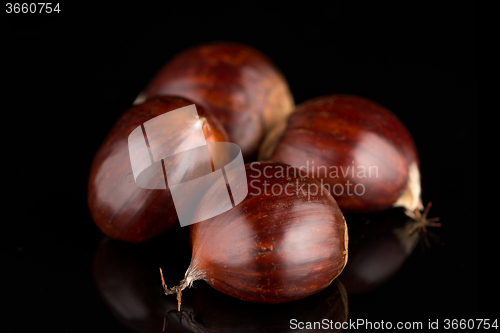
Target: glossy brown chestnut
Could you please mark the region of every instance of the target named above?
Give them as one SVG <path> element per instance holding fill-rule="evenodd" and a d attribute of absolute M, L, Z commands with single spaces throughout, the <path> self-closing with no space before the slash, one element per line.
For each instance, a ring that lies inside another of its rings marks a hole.
<path fill-rule="evenodd" d="M 239 205 L 224 213 L 208 220 L 191 225 L 190 232 L 192 259 L 184 279 L 179 286 L 169 289 L 164 285 L 166 294 L 177 293 L 180 302 L 181 291 L 192 285 L 195 280 L 205 280 L 214 288 L 230 296 L 247 301 L 259 303 L 280 303 L 300 299 L 325 289 L 342 271 L 347 261 L 348 234 L 344 218 L 333 197 L 314 179 L 300 176 L 297 169 L 286 164 L 269 162 L 255 162 L 245 165 L 248 188 L 248 195 Z M 219 194 L 207 192 L 203 206 L 220 204 L 217 202 L 211 202 L 212 198 L 221 198 Z M 228 173 L 229 183 L 234 174 Z"/>
<path fill-rule="evenodd" d="M 114 239 L 135 243 L 143 242 L 164 232 L 169 229 L 179 225 L 177 216 L 169 188 L 162 190 L 144 189 L 136 185 L 133 174 L 130 160 L 128 144 L 128 137 L 131 132 L 146 121 L 173 110 L 194 104 L 185 98 L 166 96 L 162 96 L 150 99 L 127 110 L 114 125 L 95 155 L 91 167 L 88 185 L 88 204 L 94 221 L 103 233 Z M 208 142 L 227 141 L 227 135 L 218 121 L 207 111 L 197 105 L 198 114 L 202 124 L 203 131 Z M 195 160 L 190 162 L 194 167 L 199 162 Z M 193 123 L 192 127 L 199 126 L 199 122 Z M 163 173 L 157 179 L 163 178 Z"/>
<path fill-rule="evenodd" d="M 395 206 L 403 206 L 409 211 L 422 208 L 418 154 L 413 140 L 407 129 L 393 113 L 379 104 L 363 97 L 348 95 L 327 95 L 306 101 L 297 107 L 286 122 L 275 128 L 266 139 L 261 147 L 259 159 L 276 161 L 294 165 L 329 188 L 344 213 L 355 212 L 371 212 L 382 211 Z"/>
<path fill-rule="evenodd" d="M 239 145 L 247 162 L 255 158 L 259 145 L 269 128 L 282 121 L 293 110 L 294 100 L 283 75 L 267 56 L 254 48 L 247 45 L 231 42 L 215 42 L 196 46 L 179 54 L 163 66 L 138 97 L 137 102 L 156 95 L 177 95 L 185 97 L 211 111 L 220 121 L 227 131 L 230 141 Z"/>

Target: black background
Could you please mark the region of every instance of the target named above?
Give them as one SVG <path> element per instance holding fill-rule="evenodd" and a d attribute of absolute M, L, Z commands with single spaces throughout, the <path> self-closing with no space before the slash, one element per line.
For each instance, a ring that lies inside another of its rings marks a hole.
<path fill-rule="evenodd" d="M 440 318 L 480 318 L 486 315 L 478 300 L 478 152 L 477 18 L 475 5 L 426 5 L 408 2 L 391 5 L 330 2 L 326 3 L 276 4 L 269 1 L 264 4 L 215 4 L 173 3 L 152 6 L 141 3 L 109 7 L 81 2 L 61 6 L 60 14 L 2 14 L 2 112 L 8 131 L 4 161 L 9 199 L 4 209 L 14 212 L 4 216 L 2 263 L 7 269 L 2 278 L 2 298 L 9 308 L 9 319 L 15 324 L 7 331 L 48 328 L 55 332 L 100 331 L 114 332 L 127 330 L 113 315 L 103 302 L 93 280 L 92 260 L 102 235 L 92 221 L 86 202 L 86 185 L 91 159 L 113 123 L 128 107 L 158 69 L 175 54 L 198 43 L 216 40 L 232 40 L 252 45 L 269 56 L 284 73 L 297 103 L 323 94 L 342 93 L 361 95 L 385 105 L 399 117 L 413 135 L 420 155 L 424 202 L 432 201 L 431 217 L 439 215 L 444 227 L 434 231 L 441 239 L 424 252 L 417 249 L 390 282 L 368 294 L 350 298 L 350 318 L 391 321 L 407 320 L 425 322 Z"/>

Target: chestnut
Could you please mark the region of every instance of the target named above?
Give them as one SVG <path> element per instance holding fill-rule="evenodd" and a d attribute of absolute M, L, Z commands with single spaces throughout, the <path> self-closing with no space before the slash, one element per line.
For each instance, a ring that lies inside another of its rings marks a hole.
<path fill-rule="evenodd" d="M 330 190 L 344 213 L 367 213 L 381 211 L 394 207 L 402 206 L 412 213 L 415 209 L 422 209 L 419 164 L 418 154 L 413 139 L 405 126 L 393 113 L 383 106 L 371 100 L 358 96 L 337 94 L 321 96 L 306 101 L 297 106 L 287 121 L 274 128 L 262 144 L 259 154 L 259 159 L 286 163 L 297 167 L 305 174 L 319 181 Z"/>
<path fill-rule="evenodd" d="M 129 152 L 128 136 L 135 130 L 141 127 L 144 122 L 173 110 L 192 105 L 194 103 L 184 98 L 171 96 L 161 96 L 152 98 L 140 104 L 133 106 L 122 115 L 113 126 L 96 153 L 91 166 L 88 184 L 88 205 L 92 216 L 95 223 L 104 234 L 114 239 L 135 243 L 143 242 L 179 225 L 178 219 L 171 194 L 169 189 L 148 189 L 139 187 L 136 183 L 133 173 Z M 203 133 L 207 142 L 227 142 L 227 134 L 217 119 L 201 106 L 197 105 L 199 118 L 187 123 L 187 127 L 198 130 L 201 121 Z M 156 168 L 152 177 L 161 181 L 165 184 L 164 176 L 161 168 Z M 204 161 L 195 159 L 189 162 L 193 168 Z M 165 141 L 160 144 L 159 149 L 167 148 L 171 141 Z M 185 140 L 189 140 L 189 128 L 185 135 Z"/>
<path fill-rule="evenodd" d="M 269 129 L 285 119 L 292 110 L 294 105 L 294 100 L 284 76 L 270 59 L 260 51 L 248 45 L 232 42 L 213 42 L 195 46 L 177 55 L 163 66 L 147 85 L 143 92 L 137 97 L 136 102 L 141 102 L 145 99 L 158 95 L 171 94 L 186 97 L 210 111 L 218 118 L 228 133 L 230 142 L 236 143 L 241 148 L 245 161 L 249 162 L 255 158 L 261 141 Z"/>
<path fill-rule="evenodd" d="M 348 259 L 348 240 L 347 227 L 343 215 L 333 197 L 320 184 L 317 180 L 300 175 L 298 169 L 282 163 L 268 162 L 253 162 L 245 165 L 246 179 L 236 179 L 237 173 L 227 172 L 229 183 L 246 182 L 246 186 L 234 186 L 233 196 L 239 196 L 239 191 L 248 190 L 248 194 L 242 202 L 232 209 L 212 218 L 189 226 L 192 252 L 191 263 L 180 285 L 170 289 L 163 283 L 165 294 L 177 293 L 180 310 L 181 291 L 191 286 L 195 280 L 203 280 L 224 294 L 250 302 L 272 304 L 301 299 L 325 289 L 342 271 Z M 219 187 L 215 187 L 204 195 L 203 207 L 221 205 Z"/>

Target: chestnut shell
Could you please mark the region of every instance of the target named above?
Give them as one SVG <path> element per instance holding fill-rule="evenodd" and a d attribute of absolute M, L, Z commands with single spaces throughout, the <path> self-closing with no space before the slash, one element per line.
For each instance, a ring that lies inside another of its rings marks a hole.
<path fill-rule="evenodd" d="M 191 247 L 193 252 L 191 264 L 186 273 L 185 281 L 191 284 L 192 280 L 201 279 L 205 280 L 214 288 L 230 296 L 255 303 L 280 303 L 300 299 L 316 293 L 326 288 L 342 271 L 347 261 L 347 249 L 348 241 L 347 228 L 343 215 L 330 193 L 322 188 L 316 180 L 300 176 L 297 169 L 286 164 L 269 162 L 256 162 L 245 165 L 247 177 L 248 195 L 242 202 L 232 209 L 211 219 L 194 224 L 190 228 Z M 221 197 L 215 194 L 208 196 L 206 204 L 217 205 L 210 199 Z"/>
<path fill-rule="evenodd" d="M 110 131 L 95 155 L 91 166 L 88 184 L 88 205 L 92 216 L 95 223 L 103 233 L 114 239 L 135 243 L 143 242 L 179 225 L 175 208 L 169 189 L 159 190 L 143 189 L 136 185 L 133 174 L 130 160 L 128 144 L 128 136 L 136 128 L 151 119 L 165 113 L 194 103 L 184 98 L 169 96 L 163 96 L 150 99 L 129 109 L 119 118 Z M 227 141 L 227 135 L 217 119 L 202 107 L 197 105 L 198 114 L 201 121 L 206 140 L 222 142 Z"/>
<path fill-rule="evenodd" d="M 379 104 L 363 97 L 339 94 L 322 96 L 306 101 L 296 107 L 279 135 L 275 133 L 266 139 L 259 154 L 259 158 L 290 164 L 300 168 L 311 177 L 316 178 L 328 187 L 344 213 L 359 212 L 367 213 L 386 210 L 395 205 L 400 205 L 412 211 L 417 208 L 421 208 L 419 164 L 417 152 L 413 139 L 404 125 L 391 111 Z"/>
<path fill-rule="evenodd" d="M 137 101 L 157 95 L 176 95 L 185 97 L 211 111 L 220 121 L 228 133 L 230 141 L 239 145 L 246 161 L 255 159 L 259 145 L 268 130 L 277 123 L 284 120 L 292 110 L 294 105 L 294 100 L 284 76 L 270 59 L 260 51 L 250 46 L 238 43 L 221 41 L 198 45 L 178 54 L 161 68 L 138 97 Z"/>

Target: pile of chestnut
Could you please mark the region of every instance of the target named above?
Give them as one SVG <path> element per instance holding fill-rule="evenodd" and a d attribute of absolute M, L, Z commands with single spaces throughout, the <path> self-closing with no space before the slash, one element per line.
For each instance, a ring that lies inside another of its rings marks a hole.
<path fill-rule="evenodd" d="M 170 288 L 163 282 L 164 293 L 177 295 L 180 309 L 182 291 L 198 280 L 204 280 L 215 289 L 227 295 L 250 302 L 272 304 L 298 300 L 322 291 L 339 277 L 349 293 L 369 291 L 387 280 L 398 270 L 428 226 L 437 226 L 436 219 L 427 219 L 428 208 L 422 213 L 419 160 L 413 139 L 401 121 L 384 106 L 360 96 L 335 94 L 313 98 L 296 105 L 284 76 L 265 54 L 249 46 L 227 41 L 199 45 L 180 53 L 164 65 L 139 95 L 133 105 L 116 122 L 95 155 L 91 168 L 88 185 L 88 204 L 95 223 L 108 238 L 131 243 L 141 243 L 180 226 L 170 189 L 143 189 L 135 184 L 129 155 L 128 135 L 147 120 L 195 103 L 206 142 L 234 142 L 240 147 L 244 158 L 248 189 L 247 197 L 232 209 L 207 220 L 190 225 L 191 263 L 179 285 Z M 200 161 L 193 159 L 190 167 L 195 168 Z"/>

